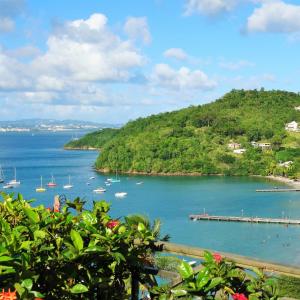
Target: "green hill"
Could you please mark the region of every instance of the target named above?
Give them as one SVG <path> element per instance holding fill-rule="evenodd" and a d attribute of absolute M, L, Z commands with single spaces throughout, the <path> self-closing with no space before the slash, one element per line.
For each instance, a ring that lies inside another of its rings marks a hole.
<path fill-rule="evenodd" d="M 96 162 L 96 168 L 102 171 L 115 171 L 133 173 L 162 174 L 214 174 L 237 175 L 287 175 L 291 177 L 300 176 L 300 132 L 289 132 L 285 130 L 285 124 L 294 121 L 300 122 L 300 112 L 294 109 L 300 105 L 300 94 L 282 91 L 233 90 L 215 102 L 199 106 L 193 106 L 173 112 L 163 113 L 129 122 L 122 128 L 113 132 L 102 131 L 91 134 L 78 141 L 92 147 L 101 148 L 101 153 Z M 227 145 L 232 142 L 240 144 L 240 148 L 247 149 L 243 154 L 236 154 Z M 271 143 L 271 149 L 263 149 L 259 146 L 255 147 L 250 143 L 254 141 L 260 143 Z M 293 161 L 289 166 L 280 166 L 280 162 Z"/>

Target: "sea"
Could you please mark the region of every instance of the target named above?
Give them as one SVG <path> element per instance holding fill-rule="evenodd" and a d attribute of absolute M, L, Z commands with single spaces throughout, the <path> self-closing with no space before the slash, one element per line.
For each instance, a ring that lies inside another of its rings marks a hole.
<path fill-rule="evenodd" d="M 232 223 L 208 221 L 191 221 L 188 215 L 206 213 L 214 215 L 285 218 L 300 219 L 300 193 L 257 193 L 255 189 L 275 188 L 286 187 L 283 183 L 271 181 L 263 178 L 206 176 L 196 177 L 136 176 L 120 175 L 120 182 L 107 187 L 103 185 L 108 175 L 99 174 L 94 170 L 93 165 L 99 153 L 95 151 L 72 151 L 63 149 L 63 145 L 74 136 L 74 132 L 57 132 L 0 133 L 0 164 L 7 180 L 13 179 L 15 167 L 17 174 L 17 180 L 21 180 L 21 186 L 8 192 L 22 193 L 25 199 L 36 199 L 34 205 L 42 204 L 46 207 L 52 207 L 54 196 L 63 194 L 69 199 L 73 199 L 79 196 L 85 200 L 87 208 L 91 207 L 93 201 L 105 200 L 112 204 L 110 213 L 113 218 L 121 218 L 129 214 L 142 214 L 147 216 L 152 220 L 159 218 L 162 223 L 162 235 L 169 234 L 171 242 L 210 249 L 216 251 L 228 252 L 269 261 L 291 265 L 300 265 L 300 226 L 290 226 L 266 224 Z M 41 175 L 44 183 L 50 182 L 52 173 L 55 178 L 58 187 L 47 189 L 46 193 L 36 193 L 35 189 L 40 186 Z M 104 187 L 108 190 L 102 194 L 96 194 L 92 191 L 98 187 Z M 126 192 L 127 196 L 123 198 L 115 198 L 115 192 Z M 73 188 L 65 191 L 62 186 L 69 183 L 69 175 Z M 78 137 L 84 133 L 78 132 Z"/>

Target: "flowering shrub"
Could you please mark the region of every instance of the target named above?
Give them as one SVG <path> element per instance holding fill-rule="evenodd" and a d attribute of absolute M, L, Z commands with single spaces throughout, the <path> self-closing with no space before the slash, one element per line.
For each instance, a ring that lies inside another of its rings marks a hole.
<path fill-rule="evenodd" d="M 183 261 L 179 267 L 179 272 L 183 280 L 183 284 L 178 287 L 173 289 L 164 287 L 156 287 L 152 289 L 152 299 L 166 300 L 181 299 L 197 299 L 196 296 L 203 300 L 209 299 L 240 300 L 273 300 L 277 299 L 277 289 L 275 281 L 266 277 L 263 273 L 256 269 L 251 272 L 246 273 L 244 269 L 237 267 L 234 263 L 226 261 L 220 254 L 212 254 L 209 252 L 205 252 L 204 261 L 198 274 L 194 274 L 192 267 L 188 263 Z"/>
<path fill-rule="evenodd" d="M 33 207 L 20 195 L 15 199 L 10 195 L 2 193 L 3 202 L 0 202 L 0 291 L 1 299 L 33 299 L 39 298 L 64 300 L 65 299 L 129 299 L 130 284 L 132 272 L 144 265 L 145 258 L 152 254 L 152 246 L 157 237 L 158 231 L 158 223 L 153 227 L 144 223 L 141 217 L 132 216 L 126 217 L 124 221 L 112 220 L 108 214 L 110 205 L 104 201 L 94 202 L 91 210 L 84 210 L 82 201 L 78 198 L 61 208 L 57 204 L 53 211 L 42 206 Z M 137 246 L 135 240 L 141 241 Z"/>

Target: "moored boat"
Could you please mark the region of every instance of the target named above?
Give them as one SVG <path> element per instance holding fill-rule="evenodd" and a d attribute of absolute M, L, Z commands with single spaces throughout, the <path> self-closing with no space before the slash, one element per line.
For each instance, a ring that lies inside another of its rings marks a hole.
<path fill-rule="evenodd" d="M 116 194 L 115 192 L 115 197 L 120 198 L 122 198 L 128 195 L 127 194 L 126 192 L 117 192 Z"/>
<path fill-rule="evenodd" d="M 15 186 L 20 185 L 21 182 L 19 181 L 17 181 L 16 172 L 16 168 L 14 168 L 14 176 L 15 174 L 14 179 L 13 179 L 8 182 L 8 186 L 9 185 Z"/>
<path fill-rule="evenodd" d="M 56 181 L 55 183 L 55 179 L 53 175 L 51 175 L 51 181 L 48 183 L 47 184 L 48 187 L 53 187 L 57 186 Z"/>
<path fill-rule="evenodd" d="M 42 176 L 40 177 L 41 183 L 40 187 L 36 188 L 36 192 L 45 192 L 46 190 L 47 189 L 43 187 L 42 178 Z"/>
<path fill-rule="evenodd" d="M 93 190 L 94 193 L 102 193 L 106 192 L 106 189 L 102 188 L 104 187 L 100 187 L 98 188 Z"/>
<path fill-rule="evenodd" d="M 69 189 L 73 188 L 73 185 L 71 183 L 71 178 L 69 175 L 69 183 L 63 186 L 64 189 Z"/>

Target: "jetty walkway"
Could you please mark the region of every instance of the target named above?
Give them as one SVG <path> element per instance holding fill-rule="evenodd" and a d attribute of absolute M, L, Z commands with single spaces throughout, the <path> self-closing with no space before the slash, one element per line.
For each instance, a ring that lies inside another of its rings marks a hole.
<path fill-rule="evenodd" d="M 272 188 L 274 189 L 257 189 L 256 192 L 300 192 L 300 188 L 285 188 L 281 189 L 277 188 Z"/>
<path fill-rule="evenodd" d="M 289 225 L 300 225 L 300 220 L 294 219 L 273 218 L 248 217 L 230 216 L 217 216 L 205 214 L 190 214 L 189 218 L 194 221 L 198 220 L 213 221 L 235 222 L 237 222 L 259 223 L 280 224 Z"/>

